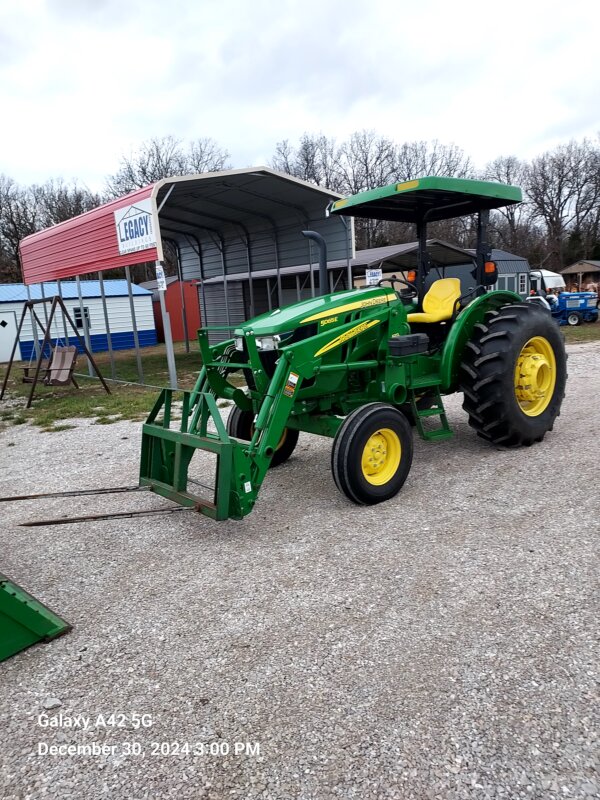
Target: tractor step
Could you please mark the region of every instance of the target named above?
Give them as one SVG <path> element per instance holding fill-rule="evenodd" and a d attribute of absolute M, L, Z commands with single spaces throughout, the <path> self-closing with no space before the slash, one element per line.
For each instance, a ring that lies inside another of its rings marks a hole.
<path fill-rule="evenodd" d="M 414 387 L 410 390 L 409 400 L 416 427 L 421 438 L 427 441 L 437 441 L 450 438 L 454 435 L 450 428 L 439 389 L 439 384 L 429 388 L 428 394 L 433 402 L 426 408 L 419 408 L 419 400 L 421 399 L 417 394 Z M 431 430 L 426 428 L 423 424 L 424 419 L 436 417 L 439 417 L 441 427 Z"/>
<path fill-rule="evenodd" d="M 449 429 L 440 428 L 436 430 L 426 432 L 426 436 L 422 438 L 424 438 L 428 441 L 438 441 L 453 438 L 453 432 Z"/>
<path fill-rule="evenodd" d="M 2 632 L 0 639 L 0 662 L 38 642 L 48 641 L 69 631 L 72 627 L 48 608 L 4 575 L 0 574 L 0 628 Z"/>

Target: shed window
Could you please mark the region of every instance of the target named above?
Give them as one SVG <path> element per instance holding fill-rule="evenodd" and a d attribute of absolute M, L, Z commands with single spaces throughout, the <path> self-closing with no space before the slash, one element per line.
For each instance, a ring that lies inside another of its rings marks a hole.
<path fill-rule="evenodd" d="M 78 329 L 82 329 L 83 327 L 81 308 L 79 307 L 73 307 L 74 320 L 75 324 Z M 89 312 L 89 308 L 84 306 L 83 310 L 88 329 L 89 330 L 91 328 Z"/>
<path fill-rule="evenodd" d="M 527 278 L 526 274 L 522 273 L 520 274 L 519 275 L 519 293 L 522 294 L 526 294 L 527 290 Z"/>

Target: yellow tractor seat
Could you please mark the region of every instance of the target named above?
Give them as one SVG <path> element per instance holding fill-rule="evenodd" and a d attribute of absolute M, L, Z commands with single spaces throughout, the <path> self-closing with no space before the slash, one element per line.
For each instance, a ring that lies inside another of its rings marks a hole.
<path fill-rule="evenodd" d="M 445 278 L 437 280 L 433 283 L 424 298 L 422 303 L 423 311 L 407 314 L 408 323 L 435 323 L 451 319 L 456 306 L 456 302 L 461 294 L 461 286 L 459 278 Z"/>

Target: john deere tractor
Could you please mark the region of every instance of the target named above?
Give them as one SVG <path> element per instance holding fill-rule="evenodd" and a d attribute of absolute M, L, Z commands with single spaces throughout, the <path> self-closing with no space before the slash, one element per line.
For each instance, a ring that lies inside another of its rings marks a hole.
<path fill-rule="evenodd" d="M 203 366 L 194 390 L 183 393 L 180 422 L 172 423 L 172 390 L 162 391 L 143 429 L 140 483 L 169 498 L 217 520 L 243 517 L 252 510 L 268 469 L 284 463 L 294 451 L 300 431 L 333 438 L 331 469 L 336 486 L 351 502 L 372 505 L 395 497 L 408 477 L 413 455 L 413 428 L 428 442 L 452 436 L 441 398 L 445 395 L 461 391 L 470 424 L 479 436 L 498 446 L 515 447 L 540 442 L 559 414 L 566 383 L 566 355 L 558 327 L 545 310 L 524 302 L 511 291 L 488 291 L 497 281 L 497 265 L 491 261 L 486 232 L 490 210 L 522 201 L 520 188 L 493 183 L 437 177 L 426 177 L 365 192 L 331 203 L 326 213 L 415 223 L 419 248 L 416 269 L 375 286 L 325 294 L 256 317 L 234 329 L 232 337 L 217 345 L 210 344 L 208 328 L 198 331 Z M 476 214 L 478 222 L 478 240 L 473 263 L 464 268 L 473 286 L 463 291 L 459 278 L 446 276 L 427 251 L 427 224 L 434 221 Z M 217 454 L 216 478 L 210 497 L 199 495 L 187 472 L 198 449 Z M 235 403 L 224 424 L 216 403 L 222 397 Z M 246 389 L 231 379 L 234 372 L 245 375 Z"/>

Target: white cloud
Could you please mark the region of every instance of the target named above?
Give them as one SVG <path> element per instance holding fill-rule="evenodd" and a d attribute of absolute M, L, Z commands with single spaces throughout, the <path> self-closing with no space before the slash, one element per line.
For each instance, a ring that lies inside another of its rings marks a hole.
<path fill-rule="evenodd" d="M 0 8 L 0 89 L 3 124 L 0 170 L 23 182 L 39 182 L 58 175 L 101 187 L 104 176 L 117 168 L 119 156 L 149 137 L 170 134 L 187 139 L 209 135 L 230 150 L 235 167 L 263 163 L 273 154 L 275 143 L 284 138 L 294 141 L 305 131 L 318 131 L 343 139 L 356 129 L 370 128 L 399 140 L 434 139 L 462 146 L 479 165 L 503 153 L 529 157 L 571 137 L 594 136 L 600 129 L 600 79 L 594 60 L 600 11 L 590 2 L 508 2 L 492 5 L 467 1 L 415 3 L 389 0 L 304 1 L 224 0 L 218 3 L 96 0 L 24 0 Z"/>

